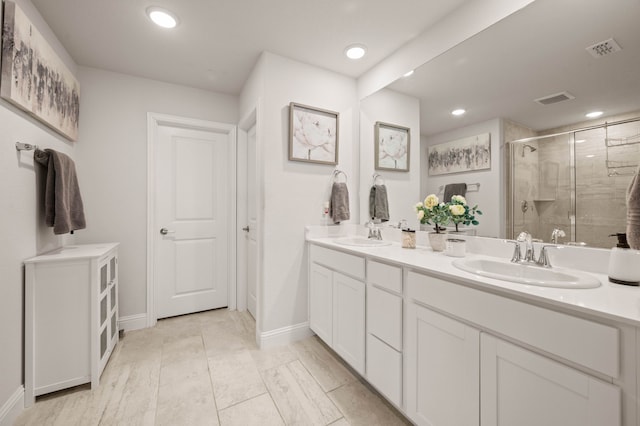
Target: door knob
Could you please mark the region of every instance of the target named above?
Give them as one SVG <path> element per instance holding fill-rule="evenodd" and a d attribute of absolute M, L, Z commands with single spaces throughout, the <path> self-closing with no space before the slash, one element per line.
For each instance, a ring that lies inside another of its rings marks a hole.
<path fill-rule="evenodd" d="M 164 227 L 160 229 L 160 233 L 163 235 L 166 235 L 170 233 L 175 233 L 175 230 L 170 230 Z"/>
<path fill-rule="evenodd" d="M 249 226 L 245 226 L 247 227 L 243 227 L 242 230 L 246 232 L 249 232 L 250 230 Z"/>

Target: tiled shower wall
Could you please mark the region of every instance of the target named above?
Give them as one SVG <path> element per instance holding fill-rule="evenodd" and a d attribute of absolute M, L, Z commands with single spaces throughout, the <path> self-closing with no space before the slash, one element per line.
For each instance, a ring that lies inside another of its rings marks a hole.
<path fill-rule="evenodd" d="M 612 247 L 616 241 L 608 235 L 626 231 L 626 192 L 635 168 L 607 168 L 607 160 L 623 162 L 629 165 L 638 165 L 640 161 L 640 143 L 607 148 L 605 141 L 606 137 L 620 139 L 636 136 L 636 143 L 640 134 L 640 121 L 584 131 L 575 133 L 575 191 L 576 209 L 574 219 L 571 210 L 571 134 L 541 139 L 527 143 L 537 148 L 536 152 L 530 153 L 528 148 L 522 158 L 522 144 L 513 144 L 514 181 L 514 194 L 510 201 L 513 209 L 513 234 L 507 236 L 513 237 L 522 230 L 527 230 L 536 238 L 549 241 L 553 229 L 557 227 L 564 230 L 568 236 L 560 242 L 573 241 L 583 242 L 596 247 Z M 598 123 L 589 122 L 543 132 L 550 134 L 593 125 Z M 508 123 L 513 132 L 505 134 L 507 142 L 516 139 L 511 135 L 527 133 L 512 123 Z M 608 117 L 607 121 L 612 122 L 640 116 L 639 111 L 624 116 Z M 520 207 L 523 199 L 534 200 L 527 213 L 522 214 Z M 575 234 L 571 233 L 571 219 L 575 220 Z"/>

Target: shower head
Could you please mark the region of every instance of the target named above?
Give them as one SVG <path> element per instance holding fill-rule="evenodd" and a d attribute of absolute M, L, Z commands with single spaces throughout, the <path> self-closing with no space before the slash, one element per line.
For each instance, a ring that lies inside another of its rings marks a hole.
<path fill-rule="evenodd" d="M 526 156 L 525 155 L 525 149 L 528 148 L 530 149 L 530 152 L 534 152 L 538 149 L 537 148 L 528 144 L 525 144 L 522 149 L 522 157 Z"/>

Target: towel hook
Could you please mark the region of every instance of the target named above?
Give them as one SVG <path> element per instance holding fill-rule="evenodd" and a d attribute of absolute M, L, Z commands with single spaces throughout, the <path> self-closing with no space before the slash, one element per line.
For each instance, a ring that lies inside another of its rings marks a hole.
<path fill-rule="evenodd" d="M 38 149 L 38 147 L 37 145 L 27 144 L 29 143 L 16 142 L 15 145 L 17 151 L 29 151 Z"/>

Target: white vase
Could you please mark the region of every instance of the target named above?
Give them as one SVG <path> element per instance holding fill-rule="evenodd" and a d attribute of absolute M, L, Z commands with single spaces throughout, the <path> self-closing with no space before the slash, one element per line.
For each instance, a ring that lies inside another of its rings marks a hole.
<path fill-rule="evenodd" d="M 444 251 L 446 243 L 447 235 L 445 232 L 436 233 L 435 231 L 428 233 L 429 244 L 434 252 L 440 252 Z"/>

